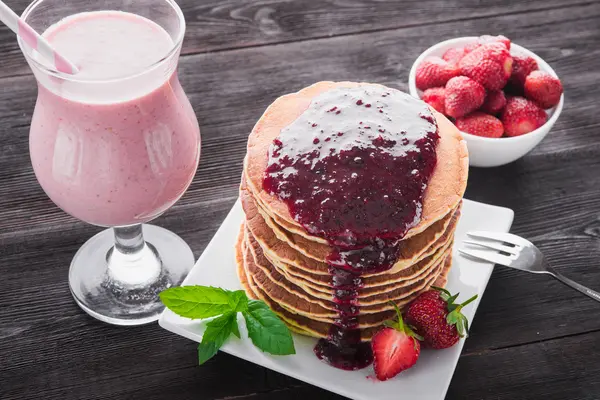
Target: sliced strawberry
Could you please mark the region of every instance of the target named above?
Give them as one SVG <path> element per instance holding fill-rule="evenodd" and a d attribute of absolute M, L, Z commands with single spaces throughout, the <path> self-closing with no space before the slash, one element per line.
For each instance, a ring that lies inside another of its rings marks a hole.
<path fill-rule="evenodd" d="M 414 333 L 411 328 L 404 324 L 401 313 L 394 302 L 398 317 L 398 321 L 385 321 L 386 327 L 379 331 L 372 339 L 371 345 L 374 359 L 373 363 L 375 374 L 378 380 L 383 381 L 392 378 L 401 372 L 412 367 L 417 362 L 420 352 L 419 336 Z"/>

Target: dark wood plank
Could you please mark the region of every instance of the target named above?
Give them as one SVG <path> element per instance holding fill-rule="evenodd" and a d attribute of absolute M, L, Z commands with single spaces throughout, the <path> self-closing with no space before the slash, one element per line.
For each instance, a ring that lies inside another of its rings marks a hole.
<path fill-rule="evenodd" d="M 203 151 L 199 173 L 187 194 L 176 206 L 192 204 L 199 195 L 206 196 L 216 185 L 237 182 L 240 161 L 243 156 L 246 135 L 267 105 L 277 96 L 323 79 L 359 79 L 382 83 L 407 90 L 406 79 L 411 64 L 421 50 L 461 28 L 467 34 L 484 30 L 492 21 L 500 30 L 513 32 L 516 41 L 535 51 L 550 62 L 560 73 L 566 88 L 566 106 L 552 133 L 529 157 L 552 154 L 559 158 L 572 157 L 580 151 L 593 154 L 600 131 L 593 128 L 600 124 L 598 113 L 593 112 L 600 89 L 588 83 L 598 79 L 596 64 L 600 51 L 596 45 L 598 38 L 598 7 L 591 5 L 572 9 L 567 20 L 563 10 L 530 14 L 526 20 L 517 15 L 442 25 L 436 28 L 420 27 L 363 35 L 350 42 L 347 38 L 322 39 L 318 41 L 187 57 L 181 62 L 181 78 L 199 118 L 203 135 Z M 48 207 L 48 201 L 42 194 L 32 175 L 28 159 L 22 156 L 29 151 L 26 137 L 35 99 L 35 84 L 29 76 L 1 81 L 0 106 L 0 130 L 11 133 L 0 144 L 2 163 L 7 166 L 0 169 L 6 195 L 0 204 L 7 229 L 22 229 L 39 228 L 44 224 L 56 227 L 73 220 L 56 208 L 43 213 L 29 212 L 30 221 L 21 221 L 22 210 L 42 210 Z M 469 194 L 472 198 L 497 204 L 494 200 L 494 183 L 486 186 L 488 197 Z M 505 175 L 494 172 L 489 176 L 505 177 L 502 184 L 517 185 L 509 172 Z M 547 38 L 544 32 L 551 28 L 565 33 Z M 569 31 L 574 19 L 578 19 L 578 31 L 574 34 Z M 533 174 L 523 185 L 531 183 L 541 189 Z M 531 25 L 530 19 L 543 18 L 544 24 Z M 499 204 L 514 208 L 521 212 L 516 202 Z M 519 164 L 513 164 L 502 169 L 512 168 L 514 173 L 520 170 Z M 210 198 L 217 200 L 219 195 Z"/>
<path fill-rule="evenodd" d="M 243 50 L 224 54 L 195 56 L 182 62 L 182 78 L 202 123 L 204 142 L 200 171 L 191 188 L 174 210 L 206 205 L 217 206 L 221 198 L 234 199 L 243 155 L 245 138 L 255 120 L 269 102 L 282 91 L 284 84 L 295 89 L 315 80 L 333 77 L 336 71 L 344 71 L 340 79 L 361 73 L 368 80 L 404 87 L 405 68 L 397 72 L 399 79 L 394 78 L 391 69 L 404 65 L 408 66 L 418 51 L 411 50 L 413 38 L 427 28 L 413 28 L 401 31 L 365 35 L 361 41 L 329 58 L 325 57 L 342 38 L 319 41 L 319 45 L 302 43 L 257 50 Z M 580 211 L 580 205 L 597 204 L 597 174 L 594 170 L 595 154 L 589 144 L 597 133 L 593 130 L 563 138 L 562 142 L 574 149 L 565 152 L 556 149 L 552 141 L 554 136 L 561 135 L 562 118 L 550 137 L 528 158 L 499 170 L 473 170 L 468 194 L 471 198 L 514 208 L 518 212 L 514 231 L 536 238 L 532 228 L 537 226 L 537 232 L 551 232 L 556 230 L 554 220 L 546 219 L 546 213 L 563 200 L 537 183 L 543 178 L 550 187 L 561 186 L 582 170 L 591 176 L 573 188 L 573 199 L 563 207 L 561 222 L 568 223 L 569 229 L 584 229 L 595 216 L 594 211 Z M 21 78 L 14 82 L 14 91 L 3 99 L 1 108 L 4 114 L 13 117 L 2 119 L 2 129 L 13 133 L 3 143 L 1 175 L 4 183 L 1 213 L 8 236 L 32 229 L 45 234 L 62 231 L 80 223 L 53 206 L 35 182 L 28 159 L 22 155 L 27 153 L 26 131 L 29 114 L 10 110 L 31 110 L 35 88 L 31 79 Z M 568 55 L 567 67 L 561 70 L 562 57 L 555 60 L 556 68 L 565 79 L 569 99 L 563 116 L 570 122 L 569 129 L 579 126 L 587 127 L 599 123 L 595 113 L 580 113 L 580 104 L 586 108 L 592 101 L 588 81 L 576 78 L 585 67 L 585 60 L 592 60 L 587 52 Z M 597 36 L 596 17 L 580 22 L 581 29 L 577 36 L 563 36 L 564 42 L 549 48 L 559 57 L 560 49 L 592 42 Z M 526 22 L 518 37 L 534 41 L 547 26 L 530 27 Z M 263 63 L 266 49 L 271 59 L 280 60 L 279 71 L 293 71 L 293 75 L 273 74 L 273 69 Z M 557 11 L 546 19 L 549 26 L 560 20 L 566 26 L 572 22 L 565 21 L 561 12 Z M 593 16 L 595 8 L 589 6 L 578 8 L 576 17 Z M 499 20 L 514 29 L 518 28 L 518 18 L 511 16 Z M 555 165 L 556 153 L 563 157 L 564 167 L 556 172 Z M 379 57 L 393 57 L 393 62 L 372 64 Z M 323 70 L 313 71 L 312 64 L 318 58 Z M 501 185 L 512 187 L 511 191 L 498 192 L 495 188 Z M 396 47 L 403 58 L 385 53 Z M 475 21 L 471 29 L 477 29 L 488 21 Z M 223 73 L 219 67 L 225 63 L 233 68 Z M 558 290 L 573 299 L 578 298 L 567 290 Z M 206 242 L 197 244 L 192 240 L 195 249 L 202 249 Z M 250 76 L 263 82 L 258 89 Z M 584 257 L 578 264 L 584 267 L 590 263 Z M 549 152 L 544 150 L 546 143 L 551 144 Z M 529 230 L 520 229 L 520 220 Z M 498 345 L 504 345 L 500 333 Z M 208 103 L 213 104 L 209 109 L 202 106 Z M 581 56 L 580 64 L 572 61 Z M 455 25 L 448 25 L 447 30 L 453 30 Z M 211 224 L 215 229 L 220 219 Z M 365 58 L 357 62 L 357 54 Z M 507 336 L 505 340 L 516 340 Z M 575 112 L 575 118 L 568 117 Z"/>
<path fill-rule="evenodd" d="M 600 335 L 596 332 L 561 339 L 487 352 L 464 354 L 459 363 L 446 399 L 463 399 L 480 398 L 488 400 L 494 399 L 545 400 L 595 400 L 600 398 L 600 376 L 589 367 L 598 365 L 597 355 L 600 350 Z M 484 371 L 497 371 L 497 375 L 489 375 Z"/>
<path fill-rule="evenodd" d="M 600 273 L 597 268 L 600 200 L 599 132 L 600 116 L 595 110 L 598 100 L 600 20 L 600 7 L 593 3 L 573 8 L 478 19 L 282 45 L 190 56 L 181 61 L 181 77 L 199 117 L 203 134 L 203 153 L 199 170 L 188 194 L 156 223 L 182 235 L 199 255 L 235 200 L 247 134 L 266 106 L 277 96 L 322 79 L 351 79 L 378 82 L 406 90 L 407 69 L 422 49 L 457 32 L 472 34 L 486 32 L 491 26 L 541 55 L 556 69 L 566 86 L 566 108 L 550 136 L 527 157 L 506 167 L 488 170 L 472 169 L 467 197 L 516 209 L 514 230 L 539 244 L 558 268 L 578 280 L 600 288 Z M 222 354 L 204 367 L 195 367 L 194 344 L 154 327 L 120 329 L 98 323 L 81 312 L 72 301 L 67 286 L 67 268 L 74 251 L 97 230 L 71 218 L 52 205 L 35 181 L 27 155 L 27 132 L 35 95 L 35 85 L 30 77 L 0 80 L 0 211 L 0 359 L 0 399 L 193 398 L 220 399 L 236 395 L 245 398 L 339 398 L 299 382 Z M 596 304 L 547 278 L 496 269 L 485 294 L 448 398 L 513 398 L 598 399 L 599 364 L 592 359 L 600 337 L 600 315 Z M 526 395 L 519 397 L 528 373 L 535 378 Z M 511 380 L 500 380 L 497 376 L 510 372 Z M 550 340 L 574 334 L 572 338 Z M 587 346 L 576 346 L 581 339 Z M 578 382 L 572 373 L 582 376 Z"/>
<path fill-rule="evenodd" d="M 484 3 L 476 0 L 413 0 L 399 2 L 395 0 L 333 0 L 321 1 L 251 0 L 208 0 L 204 1 L 190 0 L 180 0 L 179 2 L 187 21 L 187 33 L 182 54 L 188 54 L 262 45 L 381 30 L 483 17 L 576 5 L 585 1 L 551 0 L 542 2 L 533 0 L 517 2 L 507 6 L 506 1 L 496 0 Z M 0 66 L 0 76 L 14 76 L 28 73 L 28 68 L 12 33 L 5 26 L 0 26 L 0 52 L 3 56 Z M 6 3 L 20 14 L 31 0 L 11 0 Z"/>

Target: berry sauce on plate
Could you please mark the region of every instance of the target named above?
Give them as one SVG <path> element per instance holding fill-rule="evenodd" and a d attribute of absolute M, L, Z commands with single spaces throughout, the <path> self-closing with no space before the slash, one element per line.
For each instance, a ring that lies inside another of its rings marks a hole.
<path fill-rule="evenodd" d="M 420 223 L 423 195 L 436 164 L 436 146 L 439 139 L 435 117 L 424 103 L 402 92 L 378 86 L 360 86 L 329 90 L 316 97 L 304 113 L 282 131 L 269 148 L 269 158 L 263 181 L 263 189 L 287 204 L 291 216 L 311 234 L 326 239 L 333 249 L 327 258 L 338 316 L 329 333 L 328 340 L 321 339 L 315 348 L 315 355 L 337 368 L 351 370 L 364 368 L 373 361 L 369 342 L 361 342 L 357 316 L 359 312 L 357 297 L 363 274 L 384 271 L 391 268 L 399 257 L 400 247 L 398 243 L 410 229 Z"/>

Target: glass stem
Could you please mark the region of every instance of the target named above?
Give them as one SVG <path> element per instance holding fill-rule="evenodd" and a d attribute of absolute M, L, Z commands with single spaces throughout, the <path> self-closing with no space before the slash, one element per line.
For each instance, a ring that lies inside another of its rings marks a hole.
<path fill-rule="evenodd" d="M 108 275 L 113 282 L 122 286 L 143 286 L 155 281 L 159 278 L 161 270 L 161 263 L 159 258 L 153 248 L 144 241 L 142 227 L 141 223 L 134 225 L 119 227 L 114 227 L 115 245 L 109 253 L 107 258 L 108 268 Z"/>
<path fill-rule="evenodd" d="M 140 224 L 113 228 L 115 239 L 115 250 L 116 250 L 124 254 L 132 254 L 140 252 L 143 248 L 145 244 L 143 236 L 142 225 Z"/>

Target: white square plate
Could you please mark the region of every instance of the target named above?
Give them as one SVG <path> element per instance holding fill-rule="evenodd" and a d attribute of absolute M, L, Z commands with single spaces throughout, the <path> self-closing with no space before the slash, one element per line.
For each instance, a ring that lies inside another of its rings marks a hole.
<path fill-rule="evenodd" d="M 443 400 L 447 390 L 464 344 L 463 340 L 451 348 L 444 350 L 423 350 L 415 366 L 385 383 L 366 378 L 373 375 L 372 367 L 352 372 L 335 369 L 322 362 L 313 354 L 316 339 L 294 335 L 297 355 L 289 356 L 270 356 L 255 348 L 247 337 L 243 319 L 239 319 L 242 339 L 231 337 L 221 350 L 233 355 L 347 397 L 358 400 L 398 400 L 400 392 L 402 398 L 416 400 Z M 466 299 L 476 293 L 480 296 L 463 311 L 471 322 L 493 269 L 492 264 L 473 261 L 459 256 L 456 251 L 468 231 L 481 230 L 500 232 L 508 232 L 512 223 L 514 214 L 512 210 L 465 200 L 462 209 L 462 215 L 456 230 L 453 265 L 448 278 L 447 288 L 453 293 L 461 291 L 461 298 Z M 242 289 L 237 277 L 234 253 L 234 247 L 240 224 L 245 216 L 238 200 L 186 279 L 183 285 L 210 285 L 232 290 Z M 200 321 L 192 321 L 180 317 L 166 309 L 159 321 L 161 327 L 197 342 L 201 341 L 204 323 Z"/>

